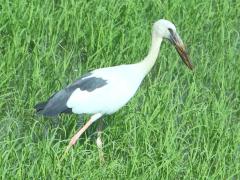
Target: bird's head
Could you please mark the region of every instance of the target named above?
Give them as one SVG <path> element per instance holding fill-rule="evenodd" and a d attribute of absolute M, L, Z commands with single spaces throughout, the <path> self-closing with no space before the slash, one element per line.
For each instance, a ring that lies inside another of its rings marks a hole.
<path fill-rule="evenodd" d="M 185 64 L 186 64 L 188 68 L 193 69 L 193 65 L 191 64 L 190 59 L 187 52 L 183 42 L 177 32 L 175 25 L 171 22 L 167 20 L 163 19 L 161 19 L 154 23 L 153 27 L 153 31 L 154 35 L 164 39 L 168 39 L 175 47 L 180 56 Z"/>

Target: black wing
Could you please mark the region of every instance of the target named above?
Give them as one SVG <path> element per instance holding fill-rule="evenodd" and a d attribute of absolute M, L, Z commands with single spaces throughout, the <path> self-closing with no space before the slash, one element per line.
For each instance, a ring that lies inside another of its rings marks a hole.
<path fill-rule="evenodd" d="M 105 86 L 107 83 L 107 81 L 101 78 L 95 77 L 91 77 L 92 73 L 88 73 L 77 80 L 72 84 L 51 96 L 46 102 L 42 102 L 36 105 L 35 108 L 38 113 L 43 115 L 46 116 L 55 116 L 61 113 L 70 113 L 72 112 L 70 108 L 68 108 L 66 104 L 68 100 L 74 91 L 78 88 L 79 88 L 83 91 L 85 90 L 91 92 L 98 88 Z"/>

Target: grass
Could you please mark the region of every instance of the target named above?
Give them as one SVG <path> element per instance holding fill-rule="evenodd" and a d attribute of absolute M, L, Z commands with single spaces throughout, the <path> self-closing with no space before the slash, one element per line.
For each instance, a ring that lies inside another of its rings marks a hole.
<path fill-rule="evenodd" d="M 179 0 L 169 1 L 150 0 L 146 1 L 141 0 L 137 1 L 126 0 L 120 1 L 93 0 L 47 1 L 28 0 L 14 1 L 2 0 L 0 7 L 0 165 L 0 174 L 3 179 L 27 179 L 31 178 L 44 179 L 57 178 L 100 179 L 235 179 L 240 178 L 240 58 L 240 15 L 238 11 L 240 7 L 240 1 L 188 1 L 184 2 Z M 113 115 L 105 118 L 104 147 L 106 161 L 105 165 L 100 165 L 95 140 L 95 125 L 85 134 L 63 162 L 59 161 L 70 138 L 77 129 L 76 125 L 78 117 L 74 115 L 61 116 L 58 120 L 40 117 L 36 116 L 33 108 L 36 103 L 46 99 L 54 92 L 65 86 L 81 75 L 96 68 L 121 64 L 138 62 L 147 54 L 150 41 L 151 23 L 161 18 L 167 18 L 175 23 L 189 51 L 192 61 L 196 68 L 193 74 L 184 66 L 173 47 L 167 43 L 163 44 L 158 60 L 151 72 L 146 78 L 134 98 L 123 108 Z"/>

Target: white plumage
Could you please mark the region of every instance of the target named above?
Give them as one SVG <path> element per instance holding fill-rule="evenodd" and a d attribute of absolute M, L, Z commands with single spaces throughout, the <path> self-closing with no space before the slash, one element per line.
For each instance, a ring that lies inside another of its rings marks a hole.
<path fill-rule="evenodd" d="M 100 88 L 98 88 L 91 92 L 84 90 L 83 92 L 79 87 L 74 91 L 67 102 L 67 106 L 72 109 L 73 112 L 79 114 L 85 113 L 92 114 L 97 113 L 108 114 L 112 114 L 118 110 L 128 102 L 135 93 L 144 77 L 142 74 L 140 77 L 140 65 L 124 65 L 106 68 L 98 69 L 92 72 L 91 76 L 87 77 L 97 77 L 106 80 L 107 84 Z"/>

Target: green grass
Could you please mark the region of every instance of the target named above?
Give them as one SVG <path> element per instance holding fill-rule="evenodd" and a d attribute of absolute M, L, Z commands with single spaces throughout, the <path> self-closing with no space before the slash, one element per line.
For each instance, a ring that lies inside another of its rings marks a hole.
<path fill-rule="evenodd" d="M 0 162 L 0 174 L 3 179 L 13 178 L 18 179 L 35 178 L 42 179 L 58 178 L 99 179 L 160 179 L 240 179 L 240 21 L 240 1 L 229 0 L 213 1 L 179 1 L 141 0 L 137 1 L 127 0 L 118 1 L 96 0 L 89 1 L 85 0 L 54 1 L 40 0 L 29 1 L 25 0 L 13 1 L 2 0 L 0 4 Z M 62 116 L 57 120 L 35 116 L 34 107 L 36 103 L 46 99 L 54 92 L 65 86 L 81 75 L 96 68 L 138 62 L 147 54 L 150 42 L 151 24 L 161 18 L 167 18 L 175 23 L 189 51 L 193 63 L 196 67 L 194 73 L 190 72 L 183 64 L 172 46 L 165 42 L 162 46 L 158 60 L 151 72 L 145 79 L 136 95 L 126 106 L 116 113 L 105 118 L 104 147 L 106 161 L 105 165 L 100 165 L 97 148 L 95 144 L 96 135 L 95 131 L 96 125 L 88 130 L 64 161 L 59 161 L 70 138 L 77 129 L 76 125 L 78 118 L 75 114 Z"/>

